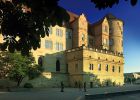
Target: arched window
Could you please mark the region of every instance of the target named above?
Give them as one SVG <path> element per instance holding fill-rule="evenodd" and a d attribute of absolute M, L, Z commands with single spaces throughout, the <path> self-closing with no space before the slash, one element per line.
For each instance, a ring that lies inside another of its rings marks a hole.
<path fill-rule="evenodd" d="M 38 65 L 42 66 L 43 65 L 43 61 L 41 55 L 38 59 Z"/>
<path fill-rule="evenodd" d="M 56 62 L 56 71 L 60 71 L 60 61 L 58 59 Z"/>

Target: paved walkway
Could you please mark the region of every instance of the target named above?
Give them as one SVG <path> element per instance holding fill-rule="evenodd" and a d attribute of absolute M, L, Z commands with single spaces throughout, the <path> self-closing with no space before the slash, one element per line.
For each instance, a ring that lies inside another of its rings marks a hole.
<path fill-rule="evenodd" d="M 136 90 L 140 89 L 140 85 L 128 85 L 130 86 L 126 85 L 128 86 L 118 87 L 111 87 L 97 88 L 87 89 L 87 92 L 81 91 L 77 88 L 66 88 L 65 87 L 64 92 L 60 92 L 60 88 L 37 88 L 28 90 L 22 89 L 18 89 L 12 91 L 14 92 L 0 92 L 0 100 L 85 100 L 84 98 L 85 94 L 97 94 L 106 93 L 122 91 L 131 90 Z"/>

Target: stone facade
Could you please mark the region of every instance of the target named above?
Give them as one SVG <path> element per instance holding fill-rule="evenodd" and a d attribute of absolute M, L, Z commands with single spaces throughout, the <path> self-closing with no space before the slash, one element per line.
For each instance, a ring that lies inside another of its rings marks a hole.
<path fill-rule="evenodd" d="M 120 54 L 116 54 L 112 52 L 110 52 L 106 50 L 101 50 L 85 47 L 87 46 L 82 46 L 80 47 L 75 49 L 69 50 L 66 51 L 67 56 L 66 54 L 68 64 L 68 68 L 70 77 L 70 83 L 73 87 L 75 84 L 75 82 L 79 82 L 80 81 L 81 83 L 86 82 L 89 84 L 91 83 L 89 82 L 93 82 L 92 78 L 96 76 L 97 76 L 98 80 L 99 78 L 101 83 L 102 82 L 105 80 L 110 79 L 114 82 L 119 85 L 123 85 L 124 83 L 123 69 L 124 59 L 122 55 Z M 108 67 L 108 68 L 105 67 L 109 66 Z M 90 68 L 91 67 L 93 68 Z"/>
<path fill-rule="evenodd" d="M 75 82 L 82 82 L 80 83 L 87 82 L 88 83 L 92 82 L 92 78 L 96 75 L 99 79 L 101 82 L 106 79 L 111 79 L 113 83 L 114 82 L 115 82 L 120 85 L 123 85 L 124 83 L 123 69 L 124 65 L 123 48 L 123 21 L 117 18 L 110 14 L 107 15 L 96 23 L 90 24 L 87 20 L 84 14 L 78 15 L 75 14 L 71 12 L 68 12 L 70 16 L 70 21 L 66 23 L 61 27 L 57 25 L 53 27 L 50 26 L 49 31 L 49 37 L 45 36 L 47 37 L 41 39 L 41 48 L 37 49 L 36 51 L 32 50 L 32 53 L 35 58 L 35 59 L 38 64 L 38 59 L 42 59 L 42 65 L 45 69 L 41 76 L 33 80 L 28 81 L 31 82 L 34 86 L 35 87 L 58 87 L 60 86 L 60 82 L 64 82 L 65 86 L 69 86 L 74 87 Z"/>

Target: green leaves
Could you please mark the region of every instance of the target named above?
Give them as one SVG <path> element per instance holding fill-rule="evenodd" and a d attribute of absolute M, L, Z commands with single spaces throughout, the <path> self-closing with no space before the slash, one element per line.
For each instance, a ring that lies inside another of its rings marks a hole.
<path fill-rule="evenodd" d="M 40 48 L 40 45 L 41 37 L 49 36 L 48 29 L 48 28 L 51 24 L 53 26 L 57 24 L 62 26 L 63 22 L 68 22 L 69 20 L 69 16 L 66 11 L 62 8 L 58 6 L 58 0 L 15 0 L 11 2 L 0 2 L 0 11 L 1 9 L 0 18 L 1 19 L 0 24 L 3 37 L 4 36 L 12 36 L 15 38 L 19 37 L 19 40 L 14 39 L 17 41 L 13 44 L 9 43 L 7 39 L 6 42 L 7 42 L 6 46 L 5 43 L 1 49 L 2 50 L 4 50 L 8 48 L 8 49 L 10 52 L 14 52 L 16 50 L 21 51 L 22 55 L 29 55 L 29 51 L 32 49 L 37 50 L 35 49 Z"/>
<path fill-rule="evenodd" d="M 4 52 L 0 52 L 0 78 L 8 78 L 17 82 L 18 82 L 19 85 L 20 83 L 24 77 L 29 76 L 30 79 L 32 79 L 40 75 L 42 71 L 43 71 L 41 66 L 35 64 L 34 58 L 31 56 L 23 56 L 19 53 L 14 53 Z"/>

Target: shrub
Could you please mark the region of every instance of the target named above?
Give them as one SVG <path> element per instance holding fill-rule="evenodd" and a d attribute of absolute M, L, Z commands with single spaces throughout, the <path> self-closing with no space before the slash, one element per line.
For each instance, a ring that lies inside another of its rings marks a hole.
<path fill-rule="evenodd" d="M 107 79 L 102 82 L 102 86 L 113 86 L 113 82 L 109 79 Z"/>
<path fill-rule="evenodd" d="M 33 85 L 30 83 L 25 83 L 24 86 L 24 88 L 33 88 Z"/>

